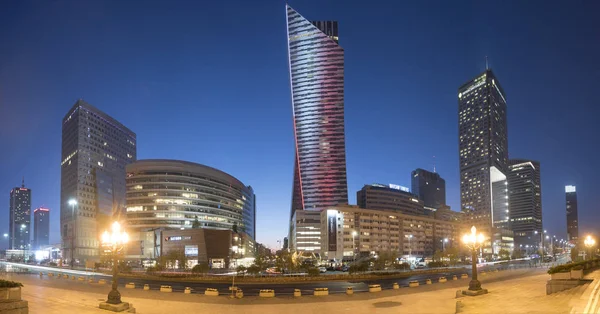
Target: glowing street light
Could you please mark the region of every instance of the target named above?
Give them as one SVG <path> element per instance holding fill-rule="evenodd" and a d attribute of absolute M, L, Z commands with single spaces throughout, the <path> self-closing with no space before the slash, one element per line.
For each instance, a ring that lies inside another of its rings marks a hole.
<path fill-rule="evenodd" d="M 105 231 L 104 232 L 101 237 L 101 244 L 108 250 L 112 253 L 113 257 L 113 267 L 112 290 L 109 292 L 107 302 L 105 302 L 109 304 L 116 305 L 121 304 L 121 293 L 117 290 L 118 282 L 118 255 L 123 249 L 125 244 L 129 241 L 129 237 L 126 232 L 121 230 L 121 226 L 118 222 L 114 222 L 111 227 L 111 232 Z M 128 307 L 128 303 L 126 306 Z"/>
<path fill-rule="evenodd" d="M 470 234 L 465 234 L 462 239 L 463 243 L 469 248 L 471 249 L 472 255 L 472 279 L 469 284 L 469 292 L 463 293 L 471 295 L 487 294 L 487 289 L 482 289 L 480 283 L 477 278 L 477 267 L 476 263 L 477 259 L 477 251 L 483 244 L 485 240 L 485 236 L 481 233 L 477 234 L 476 226 L 472 226 Z"/>
<path fill-rule="evenodd" d="M 357 232 L 356 231 L 352 231 L 352 235 L 353 249 L 353 262 L 355 261 L 356 251 L 356 246 L 355 237 L 357 236 Z"/>
<path fill-rule="evenodd" d="M 590 251 L 590 259 L 592 259 L 592 253 L 591 249 L 595 244 L 595 239 L 594 239 L 589 235 L 585 238 L 584 243 L 584 244 Z"/>
<path fill-rule="evenodd" d="M 76 218 L 74 208 L 78 203 L 76 199 L 69 199 L 67 203 L 71 206 L 72 210 L 73 225 L 72 230 L 71 241 L 70 254 L 71 252 L 70 268 L 73 269 L 74 267 L 74 261 L 75 241 L 75 236 Z"/>

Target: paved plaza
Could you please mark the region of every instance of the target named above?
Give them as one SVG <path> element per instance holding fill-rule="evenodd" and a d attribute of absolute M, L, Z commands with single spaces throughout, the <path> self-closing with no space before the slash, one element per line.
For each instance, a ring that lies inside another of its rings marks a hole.
<path fill-rule="evenodd" d="M 340 294 L 323 297 L 307 296 L 296 298 L 285 296 L 268 299 L 255 297 L 246 297 L 242 299 L 230 299 L 224 296 L 212 297 L 199 294 L 165 293 L 120 287 L 124 301 L 132 303 L 138 313 L 195 313 L 199 312 L 218 313 L 313 313 L 456 313 L 456 302 L 460 301 L 459 313 L 583 313 L 571 311 L 590 299 L 591 293 L 587 289 L 596 285 L 596 281 L 589 285 L 547 296 L 545 294 L 545 284 L 549 277 L 543 269 L 527 269 L 492 273 L 481 276 L 482 285 L 491 292 L 485 296 L 455 298 L 457 289 L 465 289 L 468 285 L 468 279 L 397 290 L 387 290 L 377 293 L 357 293 L 352 296 Z M 30 313 L 104 313 L 108 312 L 98 309 L 98 303 L 106 298 L 110 285 L 100 285 L 62 279 L 24 275 L 9 275 L 9 279 L 24 282 L 23 299 L 29 301 Z M 592 272 L 591 277 L 599 275 Z M 600 294 L 600 285 L 597 290 Z"/>

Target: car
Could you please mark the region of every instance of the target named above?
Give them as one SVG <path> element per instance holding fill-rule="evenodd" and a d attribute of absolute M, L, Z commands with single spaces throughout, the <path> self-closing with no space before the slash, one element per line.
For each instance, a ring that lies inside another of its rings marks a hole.
<path fill-rule="evenodd" d="M 347 272 L 349 269 L 349 267 L 345 265 L 346 266 L 342 266 L 341 271 L 343 272 Z"/>
<path fill-rule="evenodd" d="M 326 267 L 321 267 L 323 266 L 319 267 L 318 268 L 320 272 L 320 273 L 324 273 L 328 271 L 327 270 Z"/>

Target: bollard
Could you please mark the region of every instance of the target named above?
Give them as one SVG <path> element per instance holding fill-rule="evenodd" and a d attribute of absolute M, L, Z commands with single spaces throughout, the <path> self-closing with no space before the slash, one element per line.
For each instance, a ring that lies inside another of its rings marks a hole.
<path fill-rule="evenodd" d="M 72 280 L 76 280 L 76 276 L 74 275 L 72 275 L 71 278 Z"/>
<path fill-rule="evenodd" d="M 382 290 L 380 285 L 379 284 L 375 284 L 373 285 L 369 285 L 369 292 L 381 292 L 381 290 Z"/>
<path fill-rule="evenodd" d="M 409 287 L 417 287 L 419 286 L 419 282 L 415 280 L 416 281 L 410 281 L 409 283 Z"/>
<path fill-rule="evenodd" d="M 351 287 L 347 287 L 346 290 L 346 294 L 349 295 L 353 295 L 353 288 Z"/>
<path fill-rule="evenodd" d="M 457 276 L 455 275 L 453 275 L 452 280 L 457 280 Z"/>
<path fill-rule="evenodd" d="M 184 294 L 191 294 L 191 290 L 193 290 L 189 287 L 186 287 L 184 290 Z"/>
<path fill-rule="evenodd" d="M 52 273 L 48 273 L 48 277 L 54 277 L 54 274 Z"/>
<path fill-rule="evenodd" d="M 106 285 L 106 280 L 104 279 L 100 279 L 99 281 L 98 279 L 98 284 L 104 285 L 105 283 Z"/>
<path fill-rule="evenodd" d="M 398 283 L 393 283 L 393 288 L 394 290 L 398 290 L 400 288 Z"/>
<path fill-rule="evenodd" d="M 259 297 L 274 297 L 275 295 L 275 294 L 274 290 L 270 289 L 261 289 L 259 292 Z"/>
<path fill-rule="evenodd" d="M 41 272 L 39 272 L 40 279 L 42 276 L 43 278 L 43 273 Z"/>
<path fill-rule="evenodd" d="M 94 283 L 94 281 L 91 277 L 89 280 L 88 278 L 88 283 Z"/>
<path fill-rule="evenodd" d="M 430 279 L 426 279 L 426 284 L 428 285 L 432 284 L 432 280 Z"/>
<path fill-rule="evenodd" d="M 78 277 L 78 281 L 85 281 L 85 278 L 83 277 Z"/>
<path fill-rule="evenodd" d="M 144 284 L 143 290 L 147 290 L 146 291 L 150 290 L 150 288 L 149 284 Z"/>
<path fill-rule="evenodd" d="M 447 278 L 445 277 L 439 277 L 438 281 L 439 283 L 443 283 L 447 282 Z"/>
<path fill-rule="evenodd" d="M 235 297 L 238 298 L 238 299 L 243 298 L 243 292 L 242 290 L 238 288 L 239 289 L 236 289 L 235 293 Z"/>
<path fill-rule="evenodd" d="M 462 274 L 461 277 L 461 279 L 468 279 L 468 274 Z"/>
<path fill-rule="evenodd" d="M 315 288 L 314 291 L 314 296 L 327 296 L 329 295 L 328 288 Z"/>
<path fill-rule="evenodd" d="M 169 293 L 172 292 L 172 287 L 168 285 L 161 285 L 160 290 L 160 292 L 165 292 Z"/>
<path fill-rule="evenodd" d="M 125 286 L 126 289 L 135 289 L 135 283 L 131 282 L 129 284 L 128 282 Z"/>
<path fill-rule="evenodd" d="M 294 289 L 294 297 L 300 297 L 301 295 L 301 290 L 299 289 Z"/>
<path fill-rule="evenodd" d="M 218 296 L 219 294 L 218 290 L 214 288 L 207 288 L 205 291 L 205 295 L 208 296 Z"/>

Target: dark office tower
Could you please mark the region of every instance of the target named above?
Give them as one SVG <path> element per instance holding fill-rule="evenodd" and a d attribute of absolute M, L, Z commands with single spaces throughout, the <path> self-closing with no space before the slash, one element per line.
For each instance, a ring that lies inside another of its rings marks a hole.
<path fill-rule="evenodd" d="M 446 206 L 445 180 L 437 173 L 418 168 L 411 173 L 411 192 L 416 195 L 424 202 L 424 206 L 431 208 L 438 209 L 442 206 Z"/>
<path fill-rule="evenodd" d="M 542 221 L 542 209 L 540 163 L 536 161 L 520 159 L 510 159 L 507 175 L 510 202 L 509 202 L 511 230 L 514 232 L 514 237 L 515 247 L 530 245 L 539 245 L 543 228 Z"/>
<path fill-rule="evenodd" d="M 575 186 L 569 185 L 565 187 L 566 197 L 567 228 L 568 240 L 574 242 L 572 243 L 577 244 L 578 238 L 578 216 L 577 195 Z"/>
<path fill-rule="evenodd" d="M 62 120 L 61 197 L 60 220 L 62 244 L 66 261 L 71 264 L 71 256 L 77 262 L 82 263 L 87 260 L 96 261 L 99 256 L 99 242 L 98 235 L 109 227 L 109 221 L 113 219 L 118 220 L 126 218 L 120 216 L 125 207 L 125 166 L 136 160 L 136 135 L 116 120 L 82 100 L 78 100 Z"/>
<path fill-rule="evenodd" d="M 14 188 L 10 191 L 9 222 L 9 249 L 30 249 L 31 247 L 30 237 L 31 233 L 30 223 L 31 219 L 31 190 L 24 187 L 24 179 L 22 185 L 23 186 Z"/>
<path fill-rule="evenodd" d="M 459 153 L 460 167 L 461 209 L 474 224 L 487 228 L 492 226 L 503 228 L 508 227 L 509 222 L 508 201 L 506 176 L 508 156 L 506 108 L 507 108 L 504 92 L 492 71 L 488 69 L 484 72 L 458 89 L 459 119 Z"/>
<path fill-rule="evenodd" d="M 425 215 L 424 205 L 423 201 L 418 199 L 418 196 L 409 192 L 408 188 L 393 184 L 386 185 L 380 184 L 371 184 L 369 185 L 364 185 L 361 190 L 357 191 L 357 205 L 361 208 L 375 210 L 385 210 L 396 211 L 403 214 L 414 215 Z"/>
<path fill-rule="evenodd" d="M 50 212 L 48 208 L 41 207 L 34 210 L 34 247 L 39 250 L 41 247 L 49 245 L 49 218 Z"/>
<path fill-rule="evenodd" d="M 338 26 L 336 21 L 308 21 L 293 9 L 286 5 L 287 28 L 293 121 L 296 149 L 294 168 L 294 177 L 291 216 L 292 218 L 295 210 L 318 210 L 348 202 L 345 149 L 344 114 L 344 51 L 338 42 Z"/>

